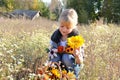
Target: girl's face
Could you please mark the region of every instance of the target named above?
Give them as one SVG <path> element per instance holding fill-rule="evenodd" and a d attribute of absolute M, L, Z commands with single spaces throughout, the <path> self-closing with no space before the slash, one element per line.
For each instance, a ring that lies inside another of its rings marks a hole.
<path fill-rule="evenodd" d="M 72 25 L 71 25 L 67 23 L 61 23 L 59 29 L 62 35 L 62 36 L 66 36 L 70 33 L 71 33 L 73 29 Z"/>

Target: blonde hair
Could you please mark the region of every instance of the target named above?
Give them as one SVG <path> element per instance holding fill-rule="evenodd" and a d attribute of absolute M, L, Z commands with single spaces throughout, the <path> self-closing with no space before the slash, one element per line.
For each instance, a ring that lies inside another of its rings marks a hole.
<path fill-rule="evenodd" d="M 62 24 L 64 24 L 64 23 L 71 27 L 75 27 L 77 25 L 78 21 L 78 17 L 77 12 L 73 9 L 65 9 L 61 14 L 59 18 L 59 22 Z"/>

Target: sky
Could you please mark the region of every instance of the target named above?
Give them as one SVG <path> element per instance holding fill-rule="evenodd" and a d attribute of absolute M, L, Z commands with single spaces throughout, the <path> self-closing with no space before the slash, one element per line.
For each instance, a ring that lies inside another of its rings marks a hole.
<path fill-rule="evenodd" d="M 46 3 L 50 3 L 52 1 L 50 0 L 41 0 Z"/>

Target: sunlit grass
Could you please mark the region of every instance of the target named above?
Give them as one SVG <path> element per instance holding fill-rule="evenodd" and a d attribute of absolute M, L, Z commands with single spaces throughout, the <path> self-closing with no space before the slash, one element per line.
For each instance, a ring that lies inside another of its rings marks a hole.
<path fill-rule="evenodd" d="M 48 19 L 38 19 L 33 21 L 29 20 L 21 20 L 15 19 L 17 20 L 4 19 L 0 19 L 0 58 L 0 80 L 12 78 L 16 80 L 15 76 L 16 77 L 18 78 L 27 77 L 27 75 L 15 74 L 20 72 L 22 68 L 29 69 L 33 72 L 35 72 L 37 68 L 43 64 L 47 59 L 47 54 L 45 50 L 48 47 L 51 33 L 58 27 L 54 24 L 58 24 L 57 22 L 46 20 Z M 120 75 L 120 25 L 111 24 L 105 25 L 102 24 L 100 25 L 91 24 L 91 25 L 84 26 L 86 25 L 78 26 L 78 28 L 85 40 L 85 55 L 84 68 L 81 70 L 80 75 L 80 79 L 83 80 L 119 80 L 120 78 L 119 73 Z"/>
<path fill-rule="evenodd" d="M 120 26 L 118 25 L 108 24 L 110 25 L 93 26 L 92 24 L 90 27 L 84 28 L 81 32 L 84 36 L 84 37 L 86 40 L 86 47 L 85 52 L 86 56 L 85 61 L 85 66 L 83 70 L 82 72 L 81 70 L 81 78 L 84 80 L 100 80 L 98 79 L 107 80 L 118 80 L 120 77 L 119 75 L 120 71 L 120 43 L 119 45 L 120 41 Z"/>

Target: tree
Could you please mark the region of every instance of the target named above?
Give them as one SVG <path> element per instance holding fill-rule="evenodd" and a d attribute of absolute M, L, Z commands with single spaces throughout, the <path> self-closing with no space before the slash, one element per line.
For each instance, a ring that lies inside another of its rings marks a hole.
<path fill-rule="evenodd" d="M 113 4 L 112 8 L 113 6 L 112 15 L 113 15 L 112 19 L 114 23 L 120 23 L 120 1 L 118 0 L 113 0 Z"/>
<path fill-rule="evenodd" d="M 87 23 L 88 25 L 89 21 L 95 21 L 93 20 L 97 19 L 97 13 L 95 13 L 95 4 L 93 4 L 97 1 L 95 0 L 68 0 L 67 3 L 67 8 L 74 8 L 77 12 L 79 17 L 78 20 L 80 23 Z"/>
<path fill-rule="evenodd" d="M 67 8 L 73 8 L 77 11 L 79 18 L 78 16 L 78 21 L 81 23 L 88 23 L 87 18 L 88 18 L 87 15 L 88 15 L 85 9 L 85 5 L 84 7 L 85 2 L 82 0 L 67 0 Z M 83 6 L 83 7 L 82 8 L 82 6 Z M 84 14 L 83 15 L 83 13 L 84 13 Z"/>
<path fill-rule="evenodd" d="M 80 19 L 78 19 L 80 23 L 87 23 L 88 24 L 90 22 L 94 22 L 95 20 L 99 20 L 100 16 L 101 18 L 101 13 L 102 5 L 104 4 L 102 4 L 104 0 L 67 0 L 67 8 L 73 8 L 77 11 L 79 18 Z"/>
<path fill-rule="evenodd" d="M 5 7 L 6 7 L 7 11 L 9 11 L 13 10 L 15 5 L 14 4 L 15 0 L 3 0 L 2 2 Z"/>
<path fill-rule="evenodd" d="M 120 23 L 120 1 L 118 0 L 104 0 L 103 5 L 101 12 L 102 17 L 104 17 L 104 21 L 105 19 L 107 23 Z"/>
<path fill-rule="evenodd" d="M 55 14 L 56 15 L 56 19 L 57 21 L 61 13 L 65 7 L 65 4 L 66 0 L 62 1 L 64 0 L 51 0 L 50 9 L 51 13 Z"/>
<path fill-rule="evenodd" d="M 39 10 L 41 12 L 41 16 L 49 18 L 49 13 L 50 13 L 49 9 L 45 4 L 45 3 L 40 0 L 38 5 L 38 9 L 36 10 Z"/>

